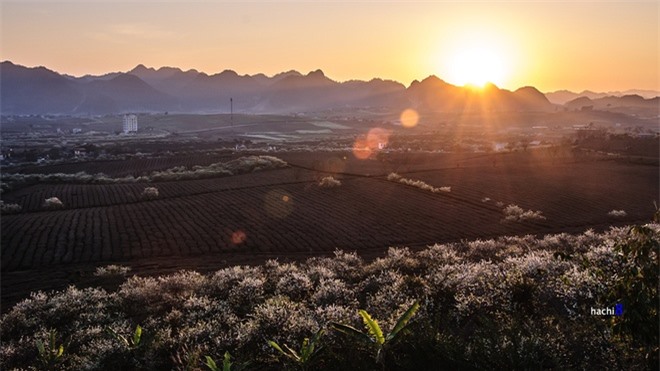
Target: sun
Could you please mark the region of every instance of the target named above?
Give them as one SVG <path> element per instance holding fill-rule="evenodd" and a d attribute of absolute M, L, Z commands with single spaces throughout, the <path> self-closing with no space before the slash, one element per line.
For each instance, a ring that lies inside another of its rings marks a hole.
<path fill-rule="evenodd" d="M 514 62 L 520 58 L 517 52 L 517 35 L 511 35 L 505 28 L 490 25 L 470 26 L 462 25 L 446 32 L 437 40 L 439 44 L 436 50 L 436 67 L 441 77 L 446 81 L 458 86 L 463 86 L 467 85 L 481 87 L 490 82 L 500 87 L 505 86 L 509 83 L 510 75 L 515 69 Z"/>
<path fill-rule="evenodd" d="M 471 85 L 481 87 L 490 82 L 500 86 L 506 82 L 507 72 L 506 56 L 496 50 L 492 46 L 486 45 L 466 45 L 455 51 L 449 58 L 448 73 L 446 77 L 449 81 L 457 85 Z"/>

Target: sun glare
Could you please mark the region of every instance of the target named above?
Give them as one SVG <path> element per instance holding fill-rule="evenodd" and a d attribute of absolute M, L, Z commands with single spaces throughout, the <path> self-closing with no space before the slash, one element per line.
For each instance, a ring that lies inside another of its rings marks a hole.
<path fill-rule="evenodd" d="M 460 85 L 472 85 L 482 87 L 489 82 L 493 83 L 497 85 L 501 85 L 505 82 L 506 74 L 506 65 L 504 57 L 491 48 L 484 46 L 468 46 L 456 52 L 451 58 L 449 74 L 447 78 L 454 83 Z"/>
<path fill-rule="evenodd" d="M 513 55 L 513 43 L 516 38 L 506 34 L 506 30 L 495 27 L 466 29 L 457 29 L 449 36 L 445 36 L 438 54 L 441 69 L 438 74 L 449 82 L 459 86 L 470 85 L 478 87 L 482 87 L 490 82 L 501 87 L 509 82 L 510 74 L 513 68 L 513 61 L 518 58 Z"/>

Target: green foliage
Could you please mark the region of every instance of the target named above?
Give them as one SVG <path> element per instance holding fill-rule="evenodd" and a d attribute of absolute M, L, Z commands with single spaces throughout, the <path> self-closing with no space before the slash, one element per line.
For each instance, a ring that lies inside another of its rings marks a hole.
<path fill-rule="evenodd" d="M 204 365 L 211 371 L 236 371 L 245 369 L 250 363 L 245 363 L 241 365 L 238 365 L 231 362 L 231 355 L 229 352 L 225 352 L 223 358 L 222 364 L 222 368 L 219 367 L 212 357 L 208 356 L 205 356 L 206 363 Z M 232 368 L 235 364 L 236 368 Z"/>
<path fill-rule="evenodd" d="M 220 371 L 220 369 L 217 365 L 215 361 L 209 356 L 205 356 L 206 361 L 205 365 L 212 371 Z M 230 370 L 231 365 L 229 362 L 228 367 Z"/>
<path fill-rule="evenodd" d="M 199 348 L 190 349 L 187 344 L 182 344 L 176 353 L 171 356 L 171 359 L 173 363 L 173 369 L 183 371 L 195 371 L 200 370 L 201 360 L 200 361 L 201 352 Z"/>
<path fill-rule="evenodd" d="M 334 323 L 330 324 L 335 330 L 348 335 L 359 341 L 369 343 L 376 353 L 375 358 L 377 363 L 383 363 L 385 356 L 385 350 L 387 346 L 398 338 L 400 333 L 408 324 L 414 315 L 418 310 L 420 306 L 419 302 L 415 301 L 409 309 L 398 319 L 396 324 L 392 331 L 385 336 L 377 321 L 373 319 L 366 310 L 359 310 L 358 313 L 361 317 L 366 328 L 367 332 L 360 331 L 349 325 Z"/>
<path fill-rule="evenodd" d="M 64 348 L 63 344 L 57 345 L 56 339 L 57 335 L 57 330 L 51 329 L 46 343 L 40 340 L 35 341 L 38 352 L 38 360 L 40 365 L 47 370 L 55 369 L 56 366 L 62 362 L 64 352 Z"/>
<path fill-rule="evenodd" d="M 284 343 L 284 350 L 274 340 L 269 340 L 268 344 L 287 358 L 291 360 L 303 370 L 307 370 L 310 365 L 315 359 L 319 352 L 321 351 L 322 347 L 318 346 L 320 339 L 324 332 L 323 329 L 319 329 L 311 339 L 307 338 L 304 339 L 299 351 L 296 351 Z"/>
<path fill-rule="evenodd" d="M 364 324 L 368 331 L 368 333 L 375 344 L 382 346 L 385 342 L 385 338 L 381 329 L 377 321 L 371 318 L 371 316 L 364 310 L 359 310 L 358 313 L 362 318 Z"/>
<path fill-rule="evenodd" d="M 128 349 L 131 350 L 137 349 L 141 345 L 142 339 L 142 329 L 140 325 L 137 325 L 132 337 L 128 338 L 122 335 L 117 333 L 117 332 L 110 328 L 106 328 L 106 332 L 121 343 L 124 346 Z"/>
<path fill-rule="evenodd" d="M 650 228 L 646 226 L 637 226 L 630 228 L 628 237 L 614 247 L 623 268 L 619 273 L 615 284 L 610 292 L 609 299 L 613 302 L 622 303 L 624 307 L 624 315 L 612 317 L 613 331 L 620 336 L 630 338 L 634 345 L 644 349 L 651 364 L 658 365 L 658 316 L 659 310 L 658 305 L 659 265 L 660 245 L 657 234 Z"/>

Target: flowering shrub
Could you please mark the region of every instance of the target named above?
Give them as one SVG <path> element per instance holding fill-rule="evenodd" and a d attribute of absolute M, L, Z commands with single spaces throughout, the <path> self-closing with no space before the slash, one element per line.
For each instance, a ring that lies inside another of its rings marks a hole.
<path fill-rule="evenodd" d="M 321 329 L 326 329 L 317 344 L 324 349 L 315 358 L 314 368 L 368 370 L 385 368 L 407 370 L 447 368 L 452 369 L 657 369 L 657 334 L 652 324 L 657 324 L 657 260 L 660 235 L 660 224 L 650 224 L 642 229 L 614 228 L 600 234 L 590 230 L 578 235 L 514 236 L 434 245 L 420 251 L 403 248 L 390 248 L 385 256 L 366 263 L 355 253 L 336 251 L 334 257 L 314 257 L 303 263 L 281 263 L 273 259 L 259 266 L 234 266 L 206 275 L 187 270 L 163 277 L 129 277 L 114 293 L 94 288 L 80 289 L 72 287 L 60 292 L 36 293 L 7 310 L 0 320 L 2 369 L 39 369 L 47 359 L 38 357 L 36 341 L 45 343 L 51 334 L 57 334 L 52 343 L 64 348 L 56 366 L 64 370 L 94 369 L 201 369 L 205 355 L 218 360 L 228 351 L 239 364 L 249 360 L 251 369 L 283 369 L 290 365 L 266 340 L 298 346 Z M 418 312 L 394 342 L 389 343 L 377 366 L 370 347 L 332 329 L 331 322 L 364 329 L 357 312 L 360 308 L 379 320 L 379 326 L 389 332 L 412 303 L 419 303 Z M 612 305 L 623 299 L 628 317 L 604 318 L 591 316 L 591 309 Z M 116 339 L 129 339 L 140 325 L 142 340 L 124 345 Z M 100 274 L 127 273 L 120 266 L 99 267 Z"/>
<path fill-rule="evenodd" d="M 152 200 L 158 198 L 159 194 L 158 188 L 154 187 L 146 187 L 141 194 L 142 199 Z"/>
<path fill-rule="evenodd" d="M 7 204 L 3 202 L 5 201 L 0 200 L 0 213 L 3 214 L 11 214 L 20 213 L 22 209 L 23 208 L 19 205 L 14 203 L 15 204 Z"/>
<path fill-rule="evenodd" d="M 437 188 L 430 185 L 420 180 L 415 180 L 401 177 L 398 173 L 390 173 L 387 177 L 388 181 L 398 182 L 404 184 L 419 188 L 423 190 L 428 191 L 434 193 L 447 192 L 451 192 L 451 187 L 446 186 Z"/>
<path fill-rule="evenodd" d="M 627 213 L 623 210 L 611 210 L 608 214 L 609 216 L 618 218 L 619 217 L 623 217 L 627 216 Z"/>
<path fill-rule="evenodd" d="M 63 208 L 64 205 L 60 199 L 56 197 L 51 197 L 44 200 L 43 206 L 45 209 L 54 210 Z"/>
<path fill-rule="evenodd" d="M 132 268 L 128 267 L 119 265 L 107 265 L 109 266 L 101 267 L 97 267 L 97 268 L 94 274 L 96 276 L 125 275 L 132 270 L 130 269 Z"/>
<path fill-rule="evenodd" d="M 525 210 L 518 206 L 514 204 L 510 204 L 503 210 L 504 216 L 501 222 L 521 222 L 531 220 L 544 220 L 547 219 L 543 216 L 541 211 Z"/>
<path fill-rule="evenodd" d="M 5 173 L 1 174 L 3 184 L 14 183 L 86 183 L 109 184 L 183 180 L 200 179 L 234 175 L 258 171 L 282 168 L 289 166 L 286 162 L 273 156 L 248 156 L 225 162 L 220 162 L 205 166 L 194 166 L 190 169 L 180 166 L 161 171 L 154 171 L 150 175 L 137 177 L 131 176 L 112 178 L 102 173 L 94 174 L 88 174 L 84 172 L 73 173 L 35 174 Z"/>
<path fill-rule="evenodd" d="M 331 176 L 330 176 L 322 178 L 319 182 L 318 185 L 323 188 L 332 188 L 341 186 L 342 182 L 338 180 Z"/>

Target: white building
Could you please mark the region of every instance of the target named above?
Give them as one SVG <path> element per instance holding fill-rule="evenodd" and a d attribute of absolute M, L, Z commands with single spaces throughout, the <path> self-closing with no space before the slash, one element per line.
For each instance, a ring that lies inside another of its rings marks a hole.
<path fill-rule="evenodd" d="M 123 115 L 123 132 L 126 134 L 133 132 L 137 132 L 138 131 L 138 127 L 137 116 L 133 114 Z"/>

